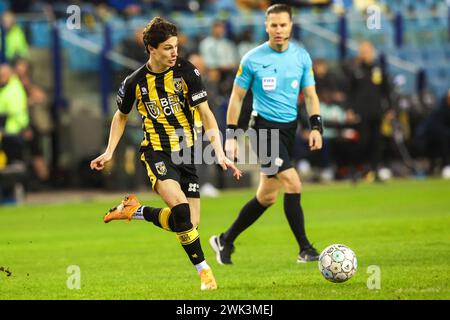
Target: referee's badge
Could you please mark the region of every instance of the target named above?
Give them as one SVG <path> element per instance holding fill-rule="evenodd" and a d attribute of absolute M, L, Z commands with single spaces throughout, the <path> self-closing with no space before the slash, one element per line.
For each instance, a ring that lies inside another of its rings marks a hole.
<path fill-rule="evenodd" d="M 298 87 L 298 80 L 296 79 L 291 82 L 291 86 L 294 90 L 295 89 Z"/>
<path fill-rule="evenodd" d="M 167 169 L 163 161 L 155 163 L 155 166 L 157 171 L 159 175 L 163 176 L 167 174 Z"/>
<path fill-rule="evenodd" d="M 242 64 L 240 64 L 237 72 L 236 77 L 238 77 L 242 75 Z"/>
<path fill-rule="evenodd" d="M 262 80 L 262 84 L 263 90 L 268 91 L 272 91 L 276 89 L 276 77 L 263 77 Z"/>

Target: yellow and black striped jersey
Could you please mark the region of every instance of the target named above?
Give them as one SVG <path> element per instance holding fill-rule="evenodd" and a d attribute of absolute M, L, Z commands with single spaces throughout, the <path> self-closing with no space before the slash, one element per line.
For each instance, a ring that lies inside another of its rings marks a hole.
<path fill-rule="evenodd" d="M 130 112 L 135 102 L 143 122 L 142 127 L 144 135 L 141 145 L 141 151 L 148 150 L 163 151 L 179 151 L 183 146 L 191 147 L 196 139 L 195 122 L 197 111 L 195 107 L 202 102 L 207 101 L 207 93 L 202 82 L 200 73 L 189 61 L 179 58 L 173 67 L 162 73 L 153 73 L 145 64 L 123 80 L 117 95 L 117 104 L 120 111 L 126 115 Z"/>

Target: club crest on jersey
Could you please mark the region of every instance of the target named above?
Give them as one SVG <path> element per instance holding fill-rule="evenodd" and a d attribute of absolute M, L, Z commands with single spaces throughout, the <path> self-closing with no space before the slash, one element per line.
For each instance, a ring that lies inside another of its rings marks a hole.
<path fill-rule="evenodd" d="M 173 83 L 175 91 L 176 92 L 182 91 L 182 78 L 173 78 Z"/>
<path fill-rule="evenodd" d="M 141 90 L 142 95 L 148 95 L 148 92 L 146 88 L 144 87 L 142 87 Z"/>
<path fill-rule="evenodd" d="M 167 174 L 167 169 L 164 162 L 162 161 L 160 162 L 155 163 L 155 166 L 157 171 L 159 175 L 163 176 Z"/>
<path fill-rule="evenodd" d="M 160 110 L 157 106 L 157 105 L 155 101 L 151 101 L 147 102 L 148 101 L 144 102 L 144 103 L 149 115 L 153 117 L 155 120 L 160 114 Z"/>

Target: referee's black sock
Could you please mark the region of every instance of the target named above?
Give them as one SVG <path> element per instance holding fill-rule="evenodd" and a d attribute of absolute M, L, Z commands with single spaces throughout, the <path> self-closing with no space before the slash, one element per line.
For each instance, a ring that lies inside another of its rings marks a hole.
<path fill-rule="evenodd" d="M 310 246 L 310 244 L 306 236 L 305 228 L 304 223 L 304 216 L 300 201 L 301 201 L 301 193 L 294 193 L 290 194 L 285 192 L 284 197 L 284 211 L 290 226 L 300 247 L 300 250 Z"/>
<path fill-rule="evenodd" d="M 264 212 L 268 208 L 259 203 L 256 196 L 248 202 L 241 210 L 237 218 L 230 228 L 225 232 L 221 238 L 221 240 L 227 243 L 233 243 L 238 236 L 242 232 L 256 221 Z"/>

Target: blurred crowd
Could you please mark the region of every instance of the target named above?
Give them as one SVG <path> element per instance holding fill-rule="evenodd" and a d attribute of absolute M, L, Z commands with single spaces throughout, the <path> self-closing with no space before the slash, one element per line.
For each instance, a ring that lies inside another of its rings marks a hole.
<path fill-rule="evenodd" d="M 7 11 L 2 14 L 3 29 L 6 33 L 5 38 L 6 50 L 2 52 L 4 60 L 0 66 L 0 199 L 13 192 L 17 193 L 17 188 L 40 189 L 50 184 L 50 169 L 44 154 L 42 139 L 44 135 L 48 135 L 52 129 L 49 111 L 49 102 L 48 94 L 45 89 L 35 82 L 32 76 L 32 68 L 29 58 L 29 48 L 25 34 L 21 27 L 16 24 L 14 12 Z"/>
<path fill-rule="evenodd" d="M 356 56 L 344 62 L 328 61 L 313 56 L 313 66 L 324 125 L 324 147 L 322 151 L 311 153 L 307 149 L 308 123 L 302 95 L 298 101 L 300 127 L 296 145 L 296 158 L 299 170 L 310 179 L 317 181 L 329 181 L 339 179 L 350 179 L 354 181 L 382 181 L 392 176 L 423 176 L 437 174 L 450 178 L 450 89 L 444 97 L 437 97 L 425 88 L 412 94 L 403 94 L 398 91 L 396 81 L 390 74 L 386 63 L 378 56 L 372 42 L 362 41 Z M 52 188 L 52 174 L 57 164 L 51 164 L 49 158 L 52 148 L 43 149 L 43 138 L 53 134 L 55 125 L 52 121 L 50 92 L 34 81 L 29 50 L 25 33 L 15 21 L 15 13 L 26 12 L 50 4 L 43 1 L 12 1 L 10 10 L 3 13 L 2 20 L 6 46 L 3 63 L 0 67 L 0 199 L 13 191 L 17 181 L 22 181 L 28 191 Z M 234 78 L 241 57 L 252 48 L 258 45 L 250 28 L 236 34 L 230 33 L 226 20 L 215 20 L 208 35 L 193 39 L 181 32 L 179 36 L 179 55 L 191 61 L 200 71 L 208 93 L 210 104 L 222 130 L 224 130 L 226 109 Z M 82 1 L 93 4 L 105 16 L 111 11 L 126 15 L 139 13 L 143 8 L 158 7 L 164 10 L 218 10 L 265 9 L 271 1 L 212 1 L 111 1 Z M 116 49 L 125 55 L 141 63 L 147 60 L 142 41 L 142 29 L 138 29 Z M 246 129 L 250 117 L 252 96 L 250 91 L 245 100 L 239 126 Z M 220 178 L 209 175 L 203 179 L 221 188 Z M 119 70 L 120 78 L 131 70 Z M 67 5 L 67 0 L 58 2 Z"/>

